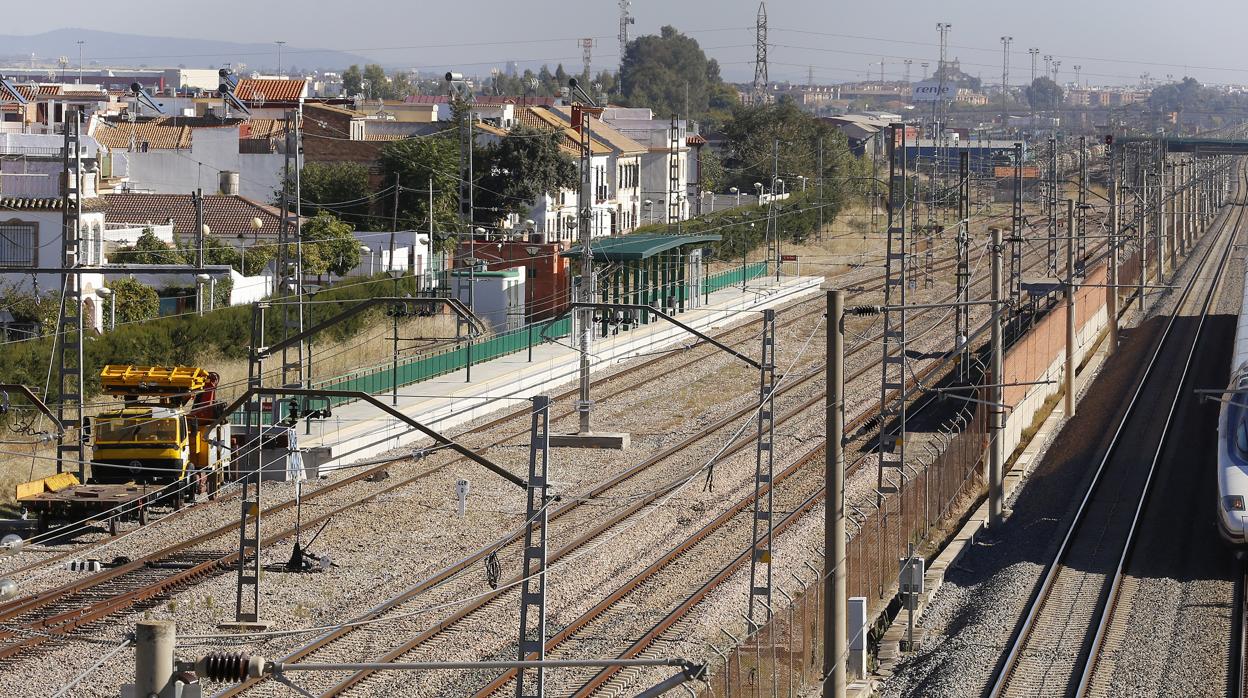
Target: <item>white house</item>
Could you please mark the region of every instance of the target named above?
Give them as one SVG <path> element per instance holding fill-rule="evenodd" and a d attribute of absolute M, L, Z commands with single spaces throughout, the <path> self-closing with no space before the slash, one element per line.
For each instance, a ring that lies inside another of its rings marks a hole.
<path fill-rule="evenodd" d="M 643 223 L 670 223 L 674 213 L 675 220 L 689 219 L 691 208 L 690 188 L 697 183 L 697 173 L 691 162 L 687 123 L 680 119 L 668 120 L 655 118 L 653 112 L 647 108 L 607 107 L 601 118 L 616 130 L 645 147 L 645 152 L 641 157 L 640 192 L 643 207 L 649 211 L 643 213 Z"/>
<path fill-rule="evenodd" d="M 270 200 L 281 185 L 285 162 L 285 130 L 283 122 L 271 119 L 235 120 L 220 121 L 212 117 L 182 117 L 162 116 L 135 121 L 92 119 L 90 133 L 107 148 L 111 157 L 110 173 L 123 190 L 167 194 L 186 194 L 199 189 L 227 194 L 239 194 L 257 200 Z"/>

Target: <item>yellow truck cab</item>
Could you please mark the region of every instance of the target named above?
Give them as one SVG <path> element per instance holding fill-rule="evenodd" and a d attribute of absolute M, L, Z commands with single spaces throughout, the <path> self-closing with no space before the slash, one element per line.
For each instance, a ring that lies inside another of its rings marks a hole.
<path fill-rule="evenodd" d="M 190 458 L 191 438 L 184 415 L 173 408 L 143 405 L 104 412 L 96 416 L 94 427 L 93 480 L 102 483 L 134 481 L 140 483 L 166 482 L 185 477 Z"/>

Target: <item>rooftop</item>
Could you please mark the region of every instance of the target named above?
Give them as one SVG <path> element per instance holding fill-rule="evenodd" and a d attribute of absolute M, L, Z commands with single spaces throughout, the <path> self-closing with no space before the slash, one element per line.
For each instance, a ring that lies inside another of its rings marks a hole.
<path fill-rule="evenodd" d="M 112 193 L 102 195 L 107 221 L 111 223 L 150 224 L 163 224 L 172 219 L 175 235 L 193 235 L 195 228 L 195 210 L 191 194 Z M 273 207 L 239 196 L 213 195 L 205 194 L 203 198 L 203 220 L 217 238 L 272 238 L 278 235 L 280 221 L 280 211 Z M 262 226 L 257 232 L 251 229 L 252 218 L 260 218 Z"/>
<path fill-rule="evenodd" d="M 240 80 L 233 93 L 239 100 L 258 102 L 264 101 L 281 102 L 294 102 L 306 96 L 307 81 L 303 79 L 268 79 L 247 78 Z"/>
<path fill-rule="evenodd" d="M 591 246 L 595 260 L 604 260 L 610 262 L 615 262 L 645 259 L 668 250 L 685 246 L 702 244 L 721 240 L 723 236 L 715 234 L 687 235 L 673 235 L 644 233 L 622 236 L 615 236 L 599 238 L 592 241 Z M 577 246 L 563 253 L 563 256 L 575 258 L 580 256 L 581 247 Z"/>

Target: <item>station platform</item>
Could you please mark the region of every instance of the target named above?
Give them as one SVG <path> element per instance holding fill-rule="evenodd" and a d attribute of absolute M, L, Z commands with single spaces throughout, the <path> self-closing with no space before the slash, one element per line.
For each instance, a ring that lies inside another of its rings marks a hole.
<path fill-rule="evenodd" d="M 531 363 L 524 351 L 472 365 L 470 383 L 463 369 L 399 388 L 396 409 L 425 426 L 446 435 L 452 435 L 455 427 L 502 410 L 517 408 L 521 400 L 573 384 L 579 376 L 579 353 L 567 338 L 533 347 Z M 402 447 L 430 442 L 427 437 L 364 402 L 356 401 L 335 407 L 331 418 L 299 426 L 299 443 L 306 475 L 312 477 Z M 744 291 L 739 285 L 712 292 L 703 305 L 675 316 L 683 323 L 706 333 L 750 319 L 749 311 L 759 311 L 819 293 L 823 277 L 795 277 L 751 280 Z M 696 339 L 682 329 L 660 319 L 609 337 L 594 337 L 590 371 L 598 372 L 626 360 Z M 391 405 L 391 394 L 376 394 L 377 398 Z"/>

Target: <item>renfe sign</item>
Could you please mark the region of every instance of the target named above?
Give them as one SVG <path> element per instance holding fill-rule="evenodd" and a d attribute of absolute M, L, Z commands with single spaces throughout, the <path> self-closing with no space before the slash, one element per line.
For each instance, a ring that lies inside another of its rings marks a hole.
<path fill-rule="evenodd" d="M 956 91 L 956 86 L 952 84 L 946 84 L 942 87 L 938 81 L 925 81 L 913 85 L 912 90 L 912 101 L 919 102 L 928 102 L 937 101 L 941 99 L 951 100 Z"/>

